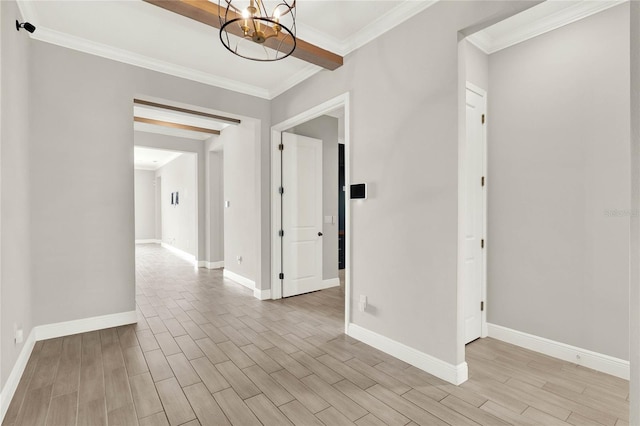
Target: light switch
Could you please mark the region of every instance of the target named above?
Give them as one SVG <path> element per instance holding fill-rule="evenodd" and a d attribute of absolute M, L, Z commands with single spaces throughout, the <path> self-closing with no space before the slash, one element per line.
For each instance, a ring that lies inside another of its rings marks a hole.
<path fill-rule="evenodd" d="M 335 222 L 335 216 L 324 216 L 324 223 L 327 224 L 334 224 Z"/>
<path fill-rule="evenodd" d="M 228 200 L 226 201 L 225 202 L 225 207 L 228 208 L 230 207 L 230 201 Z"/>

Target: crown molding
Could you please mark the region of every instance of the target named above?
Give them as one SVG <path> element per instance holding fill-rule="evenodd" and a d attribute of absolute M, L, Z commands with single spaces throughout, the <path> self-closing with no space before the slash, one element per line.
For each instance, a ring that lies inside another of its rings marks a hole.
<path fill-rule="evenodd" d="M 125 50 L 106 45 L 39 26 L 36 32 L 32 33 L 32 38 L 41 41 L 102 57 L 120 62 L 187 79 L 233 91 L 266 99 L 270 99 L 270 92 L 266 89 L 217 76 L 201 71 L 159 60 Z"/>
<path fill-rule="evenodd" d="M 374 20 L 354 34 L 344 40 L 339 39 L 321 32 L 312 27 L 298 24 L 298 34 L 302 34 L 306 40 L 323 48 L 334 52 L 342 56 L 345 56 L 399 25 L 414 16 L 438 2 L 440 0 L 435 0 L 415 1 L 407 0 L 402 2 L 384 14 Z"/>
<path fill-rule="evenodd" d="M 521 26 L 516 30 L 495 39 L 490 37 L 484 30 L 467 37 L 467 40 L 486 53 L 491 54 L 538 36 L 570 24 L 626 2 L 629 0 L 613 0 L 611 1 L 583 1 L 577 2 L 573 5 L 550 15 L 541 18 L 527 25 Z"/>

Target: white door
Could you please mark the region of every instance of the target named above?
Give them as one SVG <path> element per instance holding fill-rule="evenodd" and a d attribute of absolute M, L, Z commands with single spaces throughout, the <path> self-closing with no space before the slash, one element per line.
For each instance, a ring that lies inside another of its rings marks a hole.
<path fill-rule="evenodd" d="M 323 227 L 322 206 L 322 140 L 287 133 L 283 133 L 282 170 L 282 221 L 284 234 L 282 242 L 283 282 L 283 298 L 322 289 L 322 231 Z"/>
<path fill-rule="evenodd" d="M 463 291 L 465 327 L 465 344 L 482 336 L 482 316 L 484 285 L 484 236 L 485 204 L 484 192 L 485 154 L 485 95 L 483 91 L 468 86 L 466 92 L 466 143 L 464 149 L 464 205 L 462 206 L 464 214 Z"/>

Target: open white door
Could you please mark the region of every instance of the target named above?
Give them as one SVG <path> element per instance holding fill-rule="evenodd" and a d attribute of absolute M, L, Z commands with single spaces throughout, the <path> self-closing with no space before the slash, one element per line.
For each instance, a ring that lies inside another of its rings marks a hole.
<path fill-rule="evenodd" d="M 283 148 L 282 155 L 282 184 L 283 188 L 282 205 L 282 221 L 284 234 L 282 242 L 283 282 L 283 298 L 322 289 L 322 235 L 323 223 L 322 218 L 322 178 L 323 174 L 322 163 L 322 140 L 286 133 L 282 133 Z"/>
<path fill-rule="evenodd" d="M 468 85 L 466 92 L 466 143 L 464 149 L 464 205 L 462 206 L 464 214 L 464 255 L 463 284 L 465 331 L 465 344 L 482 336 L 482 319 L 484 304 L 483 298 L 484 288 L 484 237 L 485 203 L 484 195 L 485 141 L 484 125 L 485 121 L 485 96 L 484 92 Z"/>

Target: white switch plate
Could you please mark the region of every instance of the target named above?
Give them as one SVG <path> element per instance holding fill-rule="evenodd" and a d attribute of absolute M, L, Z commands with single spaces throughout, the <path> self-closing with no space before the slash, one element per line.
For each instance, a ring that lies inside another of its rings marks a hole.
<path fill-rule="evenodd" d="M 230 201 L 226 200 L 228 201 L 225 201 L 225 207 L 228 208 L 230 207 Z"/>
<path fill-rule="evenodd" d="M 365 295 L 361 295 L 360 297 L 359 304 L 359 308 L 360 312 L 364 312 L 366 310 L 367 304 L 367 298 Z"/>
<path fill-rule="evenodd" d="M 334 224 L 335 222 L 335 216 L 324 216 L 324 223 L 327 224 Z"/>

